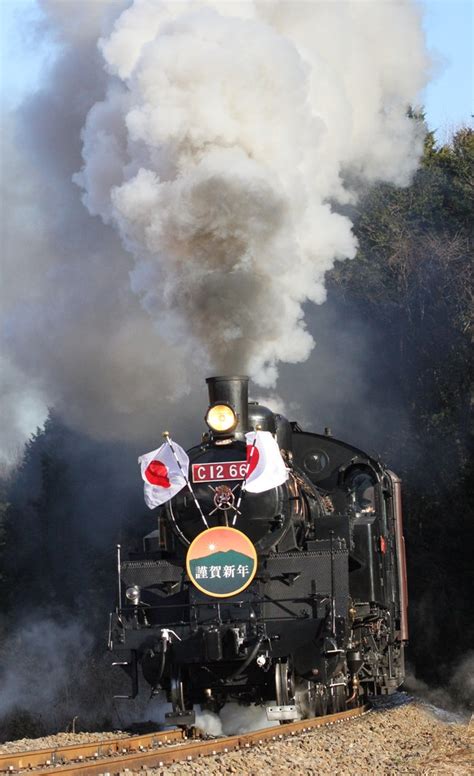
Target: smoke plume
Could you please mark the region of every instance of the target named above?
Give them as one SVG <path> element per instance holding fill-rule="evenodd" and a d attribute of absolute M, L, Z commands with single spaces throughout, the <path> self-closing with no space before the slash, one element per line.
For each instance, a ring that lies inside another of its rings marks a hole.
<path fill-rule="evenodd" d="M 115 715 L 110 690 L 112 678 L 105 670 L 110 658 L 105 659 L 94 646 L 92 636 L 78 620 L 63 616 L 62 621 L 46 616 L 40 619 L 37 613 L 30 615 L 28 622 L 20 621 L 7 637 L 2 633 L 2 664 L 0 674 L 2 690 L 0 701 L 0 739 L 39 735 L 64 730 L 76 719 L 78 730 L 89 729 L 105 724 Z"/>
<path fill-rule="evenodd" d="M 455 721 L 456 719 L 470 717 L 474 710 L 474 652 L 470 649 L 457 663 L 443 686 L 430 686 L 416 675 L 412 668 L 408 665 L 405 687 L 432 707 L 445 719 Z"/>
<path fill-rule="evenodd" d="M 159 407 L 183 394 L 207 372 L 247 372 L 261 387 L 274 387 L 279 363 L 303 362 L 315 342 L 305 323 L 303 305 L 325 301 L 324 275 L 338 258 L 353 258 L 357 249 L 349 218 L 340 211 L 355 200 L 358 188 L 379 180 L 406 185 L 415 169 L 422 149 L 422 127 L 406 115 L 408 104 L 416 104 L 428 70 L 418 6 L 413 2 L 180 2 L 99 0 L 93 3 L 41 0 L 45 14 L 40 33 L 55 43 L 59 51 L 42 89 L 24 102 L 11 126 L 6 181 L 16 215 L 8 221 L 2 332 L 5 355 L 18 379 L 37 393 L 39 406 L 54 405 L 71 423 L 101 435 L 145 437 L 159 397 Z M 22 148 L 21 158 L 16 158 L 12 145 Z"/>

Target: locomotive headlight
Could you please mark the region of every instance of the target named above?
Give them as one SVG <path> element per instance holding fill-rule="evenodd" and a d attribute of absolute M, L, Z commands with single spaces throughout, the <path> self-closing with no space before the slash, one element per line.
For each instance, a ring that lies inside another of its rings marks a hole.
<path fill-rule="evenodd" d="M 212 431 L 219 433 L 225 433 L 233 431 L 237 425 L 237 418 L 236 414 L 230 405 L 219 403 L 209 407 L 205 420 L 207 424 Z"/>
<path fill-rule="evenodd" d="M 129 601 L 135 605 L 137 605 L 140 603 L 141 589 L 138 585 L 134 585 L 126 589 L 126 594 L 125 592 L 126 597 Z"/>

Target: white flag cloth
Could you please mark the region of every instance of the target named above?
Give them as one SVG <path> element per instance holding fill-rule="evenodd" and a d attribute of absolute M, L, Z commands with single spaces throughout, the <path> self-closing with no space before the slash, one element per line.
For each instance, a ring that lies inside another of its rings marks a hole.
<path fill-rule="evenodd" d="M 183 473 L 188 476 L 189 459 L 184 449 L 170 439 L 170 442 L 173 446 L 175 457 L 169 443 L 165 442 L 161 447 L 139 457 L 138 461 L 141 467 L 141 472 L 144 483 L 144 496 L 147 506 L 152 509 L 168 501 L 180 491 L 186 484 L 186 479 Z M 176 457 L 181 467 L 177 464 Z"/>
<path fill-rule="evenodd" d="M 245 488 L 248 492 L 259 493 L 271 489 L 280 485 L 288 479 L 288 471 L 282 458 L 278 444 L 271 433 L 267 431 L 246 432 L 247 450 L 247 461 L 249 466 Z M 257 440 L 254 447 L 254 441 L 257 434 Z"/>

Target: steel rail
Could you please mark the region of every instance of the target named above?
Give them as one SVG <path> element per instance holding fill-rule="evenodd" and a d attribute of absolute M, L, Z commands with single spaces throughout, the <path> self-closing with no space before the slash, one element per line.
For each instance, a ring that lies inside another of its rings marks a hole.
<path fill-rule="evenodd" d="M 137 746 L 138 751 L 123 753 L 118 744 L 112 753 L 105 751 L 113 741 L 105 741 L 84 745 L 93 752 L 94 760 L 82 761 L 85 756 L 83 746 L 61 748 L 61 753 L 66 749 L 76 749 L 76 760 L 60 766 L 60 759 L 56 759 L 56 766 L 51 762 L 39 772 L 44 776 L 51 774 L 77 774 L 81 776 L 111 776 L 122 772 L 127 769 L 148 769 L 182 761 L 192 761 L 200 758 L 258 745 L 270 740 L 275 741 L 309 731 L 318 727 L 351 720 L 361 716 L 369 710 L 369 706 L 363 706 L 334 714 L 302 720 L 233 736 L 216 738 L 211 740 L 188 740 L 180 745 L 163 746 L 164 739 L 158 737 L 167 735 L 170 741 L 170 733 L 176 735 L 176 740 L 187 740 L 182 730 L 172 730 L 167 732 L 116 740 L 117 744 L 126 741 L 129 745 L 132 740 L 156 739 L 154 743 L 150 743 L 150 751 L 144 751 L 146 745 L 142 743 Z M 28 752 L 22 753 L 23 763 L 27 763 Z M 98 754 L 99 747 L 104 754 Z M 25 764 L 21 768 L 32 767 Z M 197 730 L 197 736 L 202 735 Z M 9 773 L 15 772 L 10 768 Z"/>
<path fill-rule="evenodd" d="M 158 747 L 177 742 L 187 740 L 183 729 L 175 728 L 148 734 L 97 740 L 93 742 L 52 747 L 48 748 L 9 753 L 0 753 L 0 772 L 11 773 L 27 769 L 57 765 L 71 761 L 77 761 L 81 758 L 101 758 L 138 751 L 143 748 Z"/>

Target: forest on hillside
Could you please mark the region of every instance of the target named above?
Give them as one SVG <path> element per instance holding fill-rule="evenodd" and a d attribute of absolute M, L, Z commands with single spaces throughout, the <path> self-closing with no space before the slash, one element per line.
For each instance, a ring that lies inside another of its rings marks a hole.
<path fill-rule="evenodd" d="M 381 334 L 373 382 L 385 384 L 387 406 L 396 401 L 404 406 L 408 422 L 405 427 L 394 427 L 384 443 L 385 459 L 395 463 L 404 483 L 405 534 L 408 554 L 411 635 L 409 657 L 419 676 L 431 683 L 444 683 L 474 641 L 474 628 L 470 611 L 474 504 L 473 493 L 473 438 L 472 415 L 474 394 L 473 329 L 474 297 L 473 275 L 474 183 L 474 131 L 460 129 L 448 144 L 437 147 L 432 134 L 427 134 L 423 162 L 410 188 L 400 189 L 384 186 L 373 188 L 362 201 L 357 226 L 360 247 L 356 261 L 343 263 L 331 274 L 330 283 L 340 305 L 356 306 L 359 315 Z"/>
<path fill-rule="evenodd" d="M 320 308 L 322 317 L 331 309 L 337 338 L 337 321 L 358 332 L 371 331 L 370 344 L 365 351 L 367 384 L 364 425 L 371 425 L 366 439 L 346 438 L 351 443 L 369 442 L 403 479 L 410 601 L 410 632 L 409 661 L 416 675 L 431 685 L 447 685 L 474 643 L 470 589 L 474 509 L 472 411 L 474 376 L 472 353 L 473 312 L 474 132 L 466 128 L 458 130 L 448 143 L 439 145 L 428 132 L 422 164 L 408 189 L 378 184 L 363 194 L 354 215 L 359 246 L 357 259 L 338 263 L 328 276 L 328 302 Z M 3 696 L 0 705 L 3 736 L 61 724 L 75 711 L 74 691 L 87 695 L 91 660 L 100 674 L 107 628 L 107 613 L 114 603 L 115 543 L 152 529 L 154 519 L 143 503 L 136 461 L 137 450 L 128 446 L 95 441 L 71 429 L 52 411 L 45 425 L 26 444 L 20 463 L 0 481 L 0 641 L 6 656 L 2 665 Z M 43 707 L 52 698 L 44 692 L 41 679 L 31 682 L 31 671 L 42 677 L 57 673 L 58 686 L 68 686 L 66 708 L 48 716 Z M 343 417 L 361 415 L 360 398 L 347 384 Z M 383 411 L 385 423 L 370 423 L 371 400 Z M 76 665 L 73 681 L 69 677 L 68 666 Z"/>

